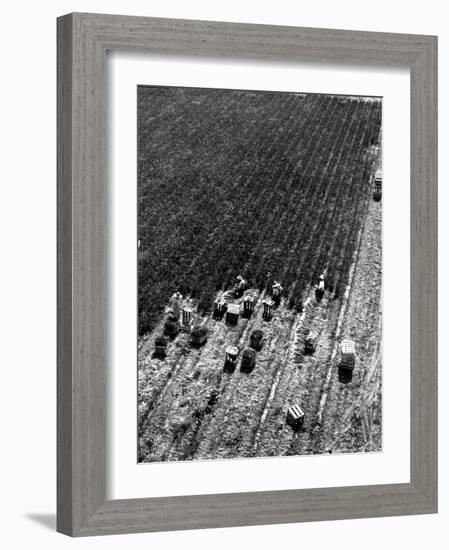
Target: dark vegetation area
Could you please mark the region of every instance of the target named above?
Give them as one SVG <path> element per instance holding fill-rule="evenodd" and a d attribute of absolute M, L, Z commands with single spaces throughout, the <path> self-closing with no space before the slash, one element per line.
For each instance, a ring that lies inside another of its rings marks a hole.
<path fill-rule="evenodd" d="M 350 97 L 302 94 L 138 86 L 138 237 L 141 242 L 138 255 L 139 299 L 139 334 L 151 331 L 172 294 L 177 290 L 198 300 L 200 310 L 210 311 L 216 290 L 230 288 L 239 274 L 261 290 L 276 279 L 282 283 L 288 306 L 300 310 L 309 285 L 325 270 L 328 289 L 337 297 L 344 291 L 358 234 L 369 200 L 373 159 L 369 152 L 371 146 L 378 144 L 381 121 L 381 100 Z"/>

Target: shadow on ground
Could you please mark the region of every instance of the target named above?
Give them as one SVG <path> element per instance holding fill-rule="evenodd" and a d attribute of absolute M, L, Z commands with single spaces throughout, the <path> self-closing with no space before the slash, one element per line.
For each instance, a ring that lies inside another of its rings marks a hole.
<path fill-rule="evenodd" d="M 29 514 L 25 514 L 26 518 L 37 523 L 50 530 L 55 531 L 56 529 L 56 514 L 39 514 L 31 513 Z"/>

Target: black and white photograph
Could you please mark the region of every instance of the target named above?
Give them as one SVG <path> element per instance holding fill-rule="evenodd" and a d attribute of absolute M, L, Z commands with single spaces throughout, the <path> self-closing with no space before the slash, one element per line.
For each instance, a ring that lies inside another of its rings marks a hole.
<path fill-rule="evenodd" d="M 138 463 L 216 459 L 382 452 L 382 97 L 138 85 L 137 90 L 137 133 L 138 403 Z"/>

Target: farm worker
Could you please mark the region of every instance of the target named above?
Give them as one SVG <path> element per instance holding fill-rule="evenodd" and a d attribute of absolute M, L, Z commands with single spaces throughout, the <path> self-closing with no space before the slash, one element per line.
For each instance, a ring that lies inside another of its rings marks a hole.
<path fill-rule="evenodd" d="M 320 275 L 320 278 L 318 288 L 319 290 L 323 290 L 324 292 L 324 288 L 325 282 L 324 284 L 324 279 L 323 275 Z"/>
<path fill-rule="evenodd" d="M 176 317 L 179 317 L 180 313 L 180 309 L 182 297 L 182 294 L 178 291 L 174 293 L 171 299 L 170 304 L 173 310 Z"/>
<path fill-rule="evenodd" d="M 238 275 L 237 278 L 238 283 L 238 287 L 241 288 L 245 286 L 246 282 L 244 278 L 240 275 Z"/>
<path fill-rule="evenodd" d="M 172 296 L 171 301 L 174 303 L 179 303 L 182 299 L 182 294 L 179 292 L 175 292 Z"/>

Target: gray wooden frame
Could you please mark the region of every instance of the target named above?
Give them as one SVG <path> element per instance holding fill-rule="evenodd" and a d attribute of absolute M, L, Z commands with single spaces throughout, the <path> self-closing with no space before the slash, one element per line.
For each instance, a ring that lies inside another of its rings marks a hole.
<path fill-rule="evenodd" d="M 171 530 L 431 513 L 437 511 L 437 37 L 430 36 L 287 27 L 75 13 L 58 19 L 58 435 L 57 530 L 72 536 Z M 106 99 L 105 59 L 107 50 L 130 49 L 148 52 L 213 56 L 407 66 L 411 72 L 411 408 L 411 483 L 363 486 L 118 500 L 107 500 L 105 467 L 107 350 L 106 343 L 107 301 L 106 297 L 107 193 L 105 149 Z"/>

